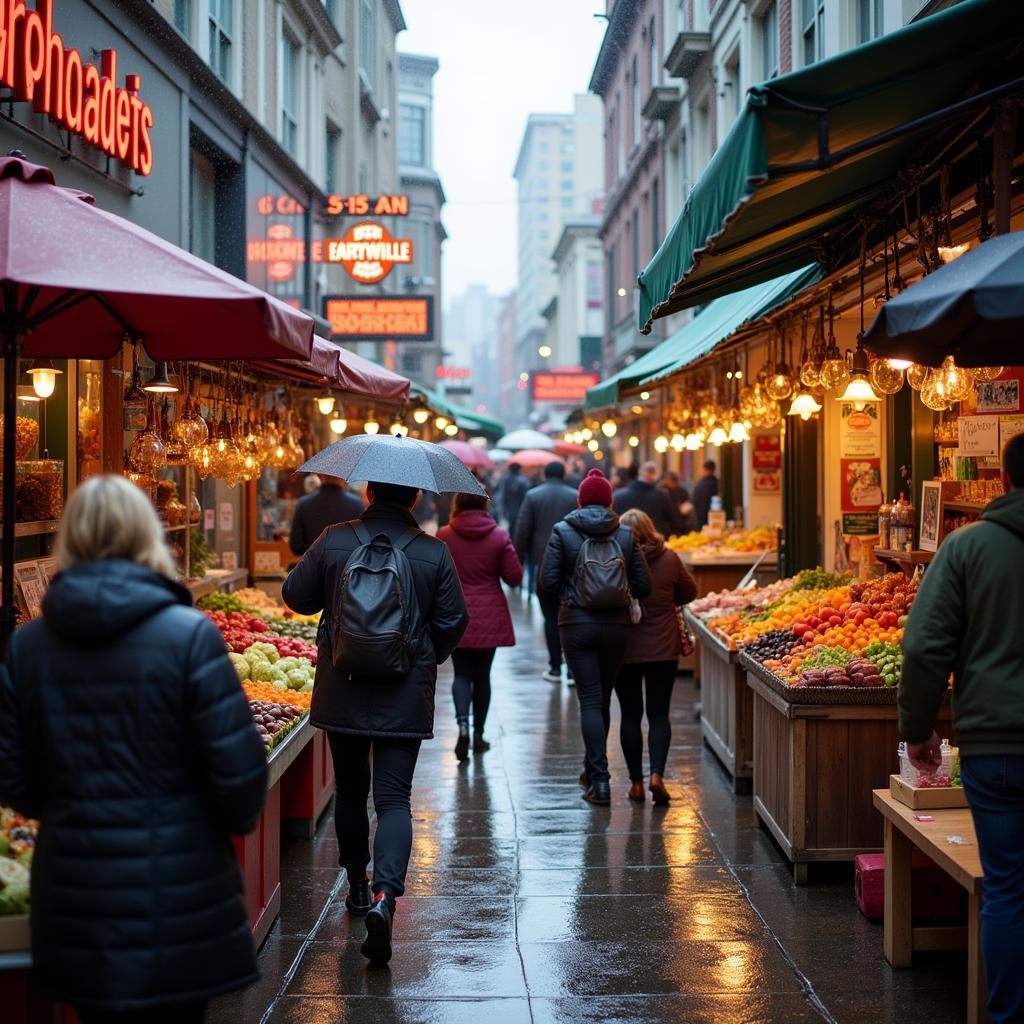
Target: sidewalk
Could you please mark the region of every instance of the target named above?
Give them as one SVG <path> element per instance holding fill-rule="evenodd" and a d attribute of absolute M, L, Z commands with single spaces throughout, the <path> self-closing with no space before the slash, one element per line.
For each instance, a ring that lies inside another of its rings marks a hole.
<path fill-rule="evenodd" d="M 364 927 L 347 916 L 330 811 L 312 843 L 291 841 L 282 852 L 283 909 L 259 956 L 264 979 L 249 991 L 217 1000 L 208 1017 L 211 1024 L 366 1022 L 370 1024 L 566 1024 L 577 1021 L 708 1024 L 823 1021 L 952 1024 L 963 1019 L 965 963 L 961 954 L 932 954 L 911 970 L 893 971 L 883 960 L 881 927 L 865 921 L 854 906 L 850 869 L 826 866 L 806 887 L 794 887 L 785 859 L 756 823 L 750 797 L 734 797 L 715 758 L 703 748 L 691 707 L 698 694 L 691 680 L 677 683 L 673 708 L 673 748 L 666 780 L 675 798 L 667 810 L 629 803 L 614 706 L 609 750 L 613 779 L 613 806 L 593 809 L 580 799 L 581 742 L 574 691 L 540 679 L 546 663 L 539 613 L 512 600 L 520 645 L 498 653 L 494 675 L 495 695 L 486 729 L 493 749 L 461 767 L 455 762 L 448 665 L 439 679 L 435 740 L 423 745 L 413 801 L 415 842 L 406 898 L 398 902 L 395 955 L 388 969 L 369 969 L 358 951 Z"/>

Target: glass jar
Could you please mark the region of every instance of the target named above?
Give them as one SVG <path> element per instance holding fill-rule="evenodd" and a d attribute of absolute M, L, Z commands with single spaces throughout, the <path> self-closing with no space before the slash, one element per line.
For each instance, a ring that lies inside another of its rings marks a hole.
<path fill-rule="evenodd" d="M 16 467 L 16 522 L 30 522 L 59 519 L 63 510 L 64 463 L 60 460 L 26 460 L 18 463 Z"/>
<path fill-rule="evenodd" d="M 883 549 L 888 549 L 890 544 L 890 528 L 891 504 L 887 502 L 883 501 L 878 510 L 878 546 Z"/>

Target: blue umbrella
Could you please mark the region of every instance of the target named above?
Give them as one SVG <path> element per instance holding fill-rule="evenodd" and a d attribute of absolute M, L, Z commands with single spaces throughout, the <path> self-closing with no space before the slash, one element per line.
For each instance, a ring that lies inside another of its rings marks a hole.
<path fill-rule="evenodd" d="M 300 467 L 299 471 L 334 476 L 348 481 L 385 483 L 411 487 L 436 493 L 455 493 L 486 494 L 485 490 L 465 465 L 452 453 L 432 443 L 405 437 L 363 434 L 343 439 L 322 450 Z"/>

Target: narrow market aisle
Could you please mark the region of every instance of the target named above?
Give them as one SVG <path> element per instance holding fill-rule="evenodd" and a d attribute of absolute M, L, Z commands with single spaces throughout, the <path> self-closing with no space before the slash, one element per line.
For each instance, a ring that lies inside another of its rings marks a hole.
<path fill-rule="evenodd" d="M 494 747 L 462 768 L 454 760 L 449 667 L 439 682 L 436 739 L 422 748 L 414 795 L 415 843 L 407 896 L 398 904 L 395 955 L 388 969 L 369 969 L 359 952 L 364 925 L 347 917 L 330 811 L 312 842 L 289 841 L 283 850 L 283 910 L 261 952 L 262 982 L 243 994 L 223 997 L 210 1010 L 211 1024 L 366 1022 L 370 1024 L 567 1024 L 579 1021 L 711 1023 L 820 1021 L 950 1024 L 963 1019 L 963 957 L 937 953 L 911 970 L 893 971 L 883 960 L 881 927 L 866 922 L 855 908 L 849 869 L 837 867 L 796 888 L 781 854 L 756 823 L 750 797 L 735 797 L 713 755 L 704 750 L 692 710 L 697 693 L 691 681 L 679 681 L 673 704 L 673 746 L 667 781 L 676 798 L 667 810 L 630 804 L 614 714 L 610 746 L 614 802 L 610 809 L 591 808 L 580 799 L 581 742 L 574 691 L 541 679 L 546 662 L 538 611 L 512 598 L 520 646 L 499 653 L 494 674 L 495 696 L 486 732 Z"/>

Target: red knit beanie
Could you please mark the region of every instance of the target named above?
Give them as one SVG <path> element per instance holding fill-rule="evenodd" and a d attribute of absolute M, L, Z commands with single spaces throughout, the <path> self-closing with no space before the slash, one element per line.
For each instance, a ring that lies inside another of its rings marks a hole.
<path fill-rule="evenodd" d="M 600 469 L 595 468 L 590 470 L 578 489 L 578 502 L 580 506 L 593 505 L 603 505 L 608 507 L 612 506 L 612 486 Z"/>

